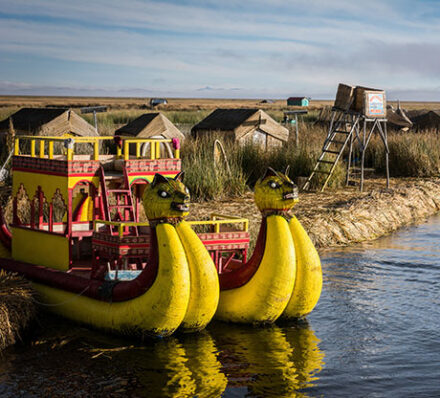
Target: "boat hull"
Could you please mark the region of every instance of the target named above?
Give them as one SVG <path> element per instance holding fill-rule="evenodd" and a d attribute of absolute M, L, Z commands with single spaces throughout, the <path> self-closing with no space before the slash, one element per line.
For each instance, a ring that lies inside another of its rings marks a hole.
<path fill-rule="evenodd" d="M 241 286 L 228 289 L 224 289 L 225 285 L 220 281 L 221 287 L 219 305 L 215 317 L 220 320 L 241 323 L 273 323 L 282 313 L 286 307 L 292 294 L 296 273 L 296 266 L 294 245 L 287 221 L 280 215 L 271 215 L 266 219 L 267 225 L 263 254 L 256 271 L 246 283 Z M 249 263 L 253 263 L 252 257 Z"/>
<path fill-rule="evenodd" d="M 304 317 L 312 311 L 319 300 L 322 288 L 322 275 L 321 264 L 319 255 L 310 238 L 297 218 L 294 215 L 289 222 L 289 228 L 293 238 L 296 253 L 297 271 L 295 283 L 292 295 L 287 306 L 281 317 L 287 319 L 292 319 Z"/>
<path fill-rule="evenodd" d="M 187 311 L 190 291 L 190 280 L 189 271 L 184 249 L 174 227 L 169 224 L 161 224 L 156 228 L 158 246 L 157 261 L 157 271 L 152 281 L 143 274 L 134 280 L 129 282 L 113 283 L 89 280 L 73 275 L 28 264 L 0 259 L 0 268 L 20 273 L 30 279 L 38 293 L 38 301 L 52 311 L 69 319 L 98 328 L 122 334 L 167 336 L 171 334 L 180 326 Z M 142 293 L 135 296 L 129 294 L 142 281 L 152 282 L 151 286 L 139 286 L 137 291 Z M 57 278 L 69 287 L 70 291 L 56 287 Z M 125 300 L 122 293 L 126 293 Z M 44 283 L 45 278 L 49 283 Z"/>

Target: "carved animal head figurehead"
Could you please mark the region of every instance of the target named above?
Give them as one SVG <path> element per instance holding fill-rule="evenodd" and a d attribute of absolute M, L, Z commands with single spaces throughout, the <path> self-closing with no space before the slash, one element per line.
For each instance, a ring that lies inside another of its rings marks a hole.
<path fill-rule="evenodd" d="M 152 183 L 147 186 L 144 192 L 143 199 L 143 203 L 146 216 L 150 221 L 154 221 L 158 220 L 172 222 L 178 222 L 188 215 L 190 196 L 188 188 L 180 181 L 183 179 L 183 172 L 180 172 L 174 179 L 165 177 L 159 174 L 155 175 Z"/>
<path fill-rule="evenodd" d="M 255 184 L 255 202 L 259 210 L 263 212 L 276 212 L 284 213 L 291 209 L 298 200 L 298 188 L 290 179 L 287 175 L 280 172 L 277 172 L 271 168 L 267 168 L 265 175 Z"/>

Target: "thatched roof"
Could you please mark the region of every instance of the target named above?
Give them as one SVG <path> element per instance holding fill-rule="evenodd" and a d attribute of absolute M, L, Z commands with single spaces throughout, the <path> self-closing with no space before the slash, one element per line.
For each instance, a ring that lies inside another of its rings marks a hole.
<path fill-rule="evenodd" d="M 33 135 L 60 136 L 68 133 L 81 136 L 97 136 L 98 134 L 95 128 L 74 112 L 65 108 L 22 108 L 14 114 L 0 122 L 0 132 L 8 132 L 10 128 L 10 119 L 12 120 L 12 124 L 16 134 L 25 135 Z"/>
<path fill-rule="evenodd" d="M 233 130 L 238 127 L 250 117 L 256 113 L 259 109 L 216 109 L 204 119 L 193 127 L 191 131 L 204 130 Z"/>
<path fill-rule="evenodd" d="M 158 136 L 162 136 L 167 139 L 176 138 L 182 140 L 185 138 L 183 134 L 170 120 L 160 113 L 145 113 L 126 125 L 116 130 L 115 135 L 127 135 L 145 138 Z"/>
<path fill-rule="evenodd" d="M 263 111 L 258 109 L 217 109 L 192 128 L 191 133 L 196 136 L 200 133 L 212 131 L 233 131 L 235 135 L 235 139 L 239 139 L 250 132 L 257 129 L 282 141 L 287 141 L 289 134 L 288 129 L 282 126 Z"/>
<path fill-rule="evenodd" d="M 411 121 L 412 121 L 415 127 L 422 129 L 431 129 L 435 128 L 436 129 L 440 128 L 440 110 L 425 110 L 425 112 L 421 112 L 411 117 Z"/>
<path fill-rule="evenodd" d="M 413 123 L 411 121 L 408 117 L 406 113 L 400 106 L 396 109 L 394 109 L 391 105 L 387 105 L 387 119 L 388 125 L 395 128 L 402 129 L 407 129 L 411 127 L 412 127 Z"/>

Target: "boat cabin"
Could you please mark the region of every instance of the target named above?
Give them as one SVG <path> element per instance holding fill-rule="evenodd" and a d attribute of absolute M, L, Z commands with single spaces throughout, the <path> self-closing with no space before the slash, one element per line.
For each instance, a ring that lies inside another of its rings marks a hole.
<path fill-rule="evenodd" d="M 12 256 L 14 260 L 38 265 L 97 279 L 107 278 L 120 280 L 128 270 L 131 278 L 147 265 L 150 251 L 150 228 L 144 217 L 141 202 L 144 187 L 153 180 L 156 172 L 168 177 L 176 176 L 181 170 L 179 139 L 154 139 L 123 137 L 54 137 L 20 136 L 15 139 L 15 151 L 12 162 L 13 221 L 10 227 Z M 209 251 L 220 273 L 235 261 L 245 261 L 249 244 L 248 220 L 214 214 L 210 220 L 190 222 Z M 147 145 L 150 150 L 146 152 L 141 149 Z"/>

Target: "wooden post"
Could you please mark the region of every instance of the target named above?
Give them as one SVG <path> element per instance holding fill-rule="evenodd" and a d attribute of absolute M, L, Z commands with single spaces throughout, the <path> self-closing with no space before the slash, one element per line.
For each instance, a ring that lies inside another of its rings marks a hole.
<path fill-rule="evenodd" d="M 94 148 L 93 160 L 98 161 L 99 159 L 99 142 L 96 138 L 93 144 Z M 94 113 L 95 117 L 96 119 L 96 113 Z"/>
<path fill-rule="evenodd" d="M 155 156 L 155 143 L 151 141 L 150 142 L 150 157 L 153 161 L 156 157 Z"/>
<path fill-rule="evenodd" d="M 54 153 L 54 143 L 53 141 L 49 141 L 48 144 L 48 153 L 49 159 L 53 159 Z"/>
<path fill-rule="evenodd" d="M 141 154 L 140 149 L 141 149 L 140 144 L 139 142 L 136 142 L 136 158 L 140 158 L 141 157 L 140 152 Z"/>
<path fill-rule="evenodd" d="M 296 113 L 295 115 L 295 141 L 297 148 L 299 145 L 299 138 L 298 121 L 298 117 Z"/>
<path fill-rule="evenodd" d="M 129 160 L 129 143 L 130 142 L 126 141 L 124 143 L 124 160 Z"/>
<path fill-rule="evenodd" d="M 31 140 L 31 157 L 35 157 L 36 156 L 35 145 L 35 140 Z"/>
<path fill-rule="evenodd" d="M 385 157 L 386 165 L 387 187 L 388 189 L 390 185 L 389 160 L 389 150 L 387 138 L 387 122 L 384 122 L 384 130 L 385 142 L 386 150 Z"/>
<path fill-rule="evenodd" d="M 350 172 L 352 157 L 354 136 L 351 136 L 349 144 L 350 144 L 349 151 L 347 166 L 346 182 L 346 186 L 350 185 L 349 184 Z"/>
<path fill-rule="evenodd" d="M 68 161 L 72 161 L 73 159 L 74 152 L 72 148 L 67 148 L 67 159 Z"/>
<path fill-rule="evenodd" d="M 19 138 L 15 138 L 14 143 L 14 155 L 17 156 L 18 156 L 20 152 L 19 147 Z"/>
<path fill-rule="evenodd" d="M 364 118 L 363 133 L 362 141 L 361 156 L 361 174 L 360 185 L 360 189 L 361 193 L 363 191 L 364 175 L 364 167 L 365 153 L 366 133 L 366 125 L 367 123 L 365 119 Z"/>
<path fill-rule="evenodd" d="M 45 156 L 45 142 L 44 140 L 40 140 L 39 145 L 39 156 L 40 158 L 44 158 Z"/>

